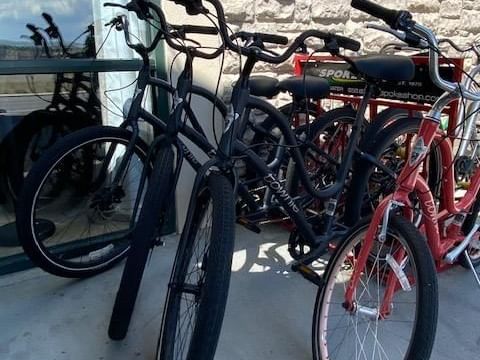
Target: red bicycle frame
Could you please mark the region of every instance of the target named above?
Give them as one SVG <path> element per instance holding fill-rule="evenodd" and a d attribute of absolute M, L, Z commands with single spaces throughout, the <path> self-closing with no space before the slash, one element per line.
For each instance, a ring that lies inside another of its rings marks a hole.
<path fill-rule="evenodd" d="M 448 251 L 461 241 L 464 236 L 461 231 L 461 226 L 465 215 L 473 203 L 480 188 L 480 167 L 475 171 L 466 194 L 459 201 L 455 201 L 455 186 L 454 171 L 451 165 L 454 160 L 453 146 L 450 138 L 442 136 L 438 131 L 440 124 L 440 114 L 433 109 L 422 121 L 419 131 L 414 143 L 409 152 L 408 159 L 396 181 L 396 189 L 394 193 L 383 199 L 375 211 L 365 237 L 364 243 L 360 250 L 355 269 L 345 294 L 345 307 L 350 309 L 354 307 L 354 293 L 361 275 L 361 269 L 365 268 L 369 254 L 379 230 L 390 209 L 392 204 L 403 205 L 404 215 L 412 218 L 409 195 L 414 192 L 418 198 L 422 214 L 422 222 L 420 229 L 426 236 L 432 254 L 438 268 L 445 266 L 443 260 Z M 441 208 L 437 210 L 437 206 L 432 193 L 425 178 L 421 174 L 422 168 L 421 166 L 428 153 L 428 149 L 434 144 L 439 147 L 442 161 L 443 175 L 441 190 L 442 198 Z M 387 275 L 386 288 L 380 312 L 380 317 L 388 316 L 393 296 L 398 284 L 395 273 L 391 272 Z M 449 103 L 455 100 L 455 95 L 445 95 L 442 103 Z M 459 220 L 448 223 L 446 220 L 456 215 L 462 216 Z M 399 252 L 394 260 L 400 262 L 406 254 Z"/>

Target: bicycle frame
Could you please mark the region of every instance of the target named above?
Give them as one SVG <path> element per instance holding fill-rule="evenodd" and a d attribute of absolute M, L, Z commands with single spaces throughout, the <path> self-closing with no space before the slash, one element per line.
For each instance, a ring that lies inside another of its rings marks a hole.
<path fill-rule="evenodd" d="M 287 119 L 276 109 L 268 103 L 250 95 L 248 89 L 248 79 L 256 61 L 255 56 L 249 57 L 233 90 L 231 110 L 232 117 L 221 140 L 218 153 L 229 158 L 233 155 L 246 156 L 246 161 L 260 176 L 277 199 L 287 214 L 293 221 L 301 237 L 314 250 L 306 257 L 304 263 L 308 263 L 318 258 L 318 253 L 323 252 L 333 238 L 341 235 L 345 231 L 334 231 L 333 228 L 337 203 L 343 189 L 353 157 L 359 142 L 362 125 L 364 121 L 364 116 L 368 102 L 374 91 L 374 85 L 368 86 L 355 120 L 344 158 L 337 173 L 337 179 L 334 184 L 320 191 L 315 191 L 306 172 L 304 163 L 294 134 Z M 272 116 L 284 137 L 282 143 L 291 148 L 291 155 L 295 163 L 295 168 L 300 176 L 301 181 L 310 195 L 314 198 L 328 200 L 327 210 L 323 216 L 326 223 L 320 235 L 314 233 L 311 225 L 308 221 L 304 212 L 291 197 L 275 174 L 268 167 L 266 163 L 261 159 L 240 140 L 238 135 L 248 119 L 245 118 L 245 110 L 249 105 L 253 108 L 258 108 Z"/>
<path fill-rule="evenodd" d="M 365 241 L 360 251 L 356 268 L 362 269 L 366 266 L 367 258 L 379 228 L 385 231 L 392 208 L 401 207 L 404 214 L 412 220 L 413 216 L 409 195 L 414 192 L 418 199 L 422 214 L 422 221 L 420 229 L 425 234 L 434 259 L 438 268 L 444 266 L 443 260 L 446 254 L 466 236 L 461 233 L 461 227 L 466 214 L 475 200 L 480 188 L 480 166 L 476 169 L 467 192 L 461 200 L 455 202 L 455 183 L 454 170 L 451 165 L 454 159 L 453 146 L 452 142 L 439 134 L 441 110 L 453 101 L 461 97 L 461 91 L 446 91 L 437 101 L 428 115 L 423 118 L 417 137 L 410 151 L 408 159 L 396 181 L 396 189 L 394 193 L 384 198 L 375 211 L 365 237 Z M 430 148 L 434 142 L 439 146 L 442 160 L 442 166 L 445 171 L 441 188 L 443 208 L 439 211 L 427 181 L 421 174 L 421 166 Z M 387 275 L 386 290 L 379 316 L 384 319 L 390 313 L 390 306 L 398 281 L 393 271 Z M 355 271 L 347 287 L 345 295 L 345 306 L 350 309 L 353 305 L 354 292 L 361 275 L 359 271 Z M 400 250 L 395 256 L 395 260 L 399 263 L 406 254 Z M 446 222 L 454 216 L 452 223 Z"/>
<path fill-rule="evenodd" d="M 133 153 L 135 140 L 139 137 L 138 119 L 144 119 L 159 135 L 167 133 L 168 123 L 179 123 L 178 132 L 196 145 L 205 154 L 211 158 L 215 156 L 217 150 L 208 140 L 192 109 L 187 102 L 181 102 L 176 89 L 166 81 L 150 75 L 150 66 L 149 62 L 145 62 L 139 73 L 137 89 L 131 103 L 127 117 L 120 127 L 132 129 L 132 140 L 126 150 L 126 154 L 123 158 L 115 178 L 112 183 L 112 188 L 121 184 L 125 172 L 128 166 L 130 157 Z M 149 85 L 172 94 L 174 103 L 181 103 L 192 125 L 183 124 L 179 112 L 174 119 L 172 112 L 167 122 L 163 120 L 142 108 L 141 104 L 144 96 L 144 89 Z M 185 94 L 197 95 L 216 105 L 216 108 L 225 119 L 227 115 L 227 105 L 208 90 L 194 85 L 187 78 L 179 79 L 178 88 L 183 87 Z M 253 195 L 249 193 L 248 188 L 241 182 L 237 184 L 239 193 L 252 212 L 261 212 L 265 214 L 272 205 L 273 194 L 270 190 L 264 197 L 263 205 L 259 205 L 255 200 Z M 182 159 L 185 158 L 197 173 L 203 165 L 180 138 L 176 137 L 175 144 Z M 255 108 L 271 116 L 283 116 L 267 102 L 252 96 L 248 100 L 248 107 Z M 267 166 L 271 172 L 277 171 L 281 165 L 281 161 L 286 151 L 284 147 L 279 147 L 276 152 L 275 157 Z M 115 148 L 111 147 L 107 155 L 107 160 L 114 155 Z M 144 174 L 138 191 L 142 191 L 146 176 Z M 105 161 L 101 172 L 106 173 L 108 161 Z M 264 160 L 255 159 L 258 164 Z M 190 65 L 186 64 L 186 68 Z M 289 128 L 289 125 L 284 127 Z"/>

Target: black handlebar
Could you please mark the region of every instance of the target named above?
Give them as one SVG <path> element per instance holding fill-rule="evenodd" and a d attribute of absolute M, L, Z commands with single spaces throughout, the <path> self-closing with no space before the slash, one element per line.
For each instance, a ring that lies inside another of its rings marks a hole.
<path fill-rule="evenodd" d="M 349 50 L 354 51 L 359 51 L 361 47 L 361 44 L 357 41 L 347 37 L 330 33 L 329 36 L 330 34 L 331 39 L 336 41 L 339 47 Z"/>
<path fill-rule="evenodd" d="M 389 9 L 372 2 L 368 0 L 351 0 L 351 6 L 356 9 L 366 13 L 374 17 L 378 18 L 382 20 L 386 23 L 393 29 L 398 30 L 396 29 L 407 31 L 411 28 L 412 20 L 412 15 L 407 11 L 400 11 Z"/>
<path fill-rule="evenodd" d="M 57 25 L 55 24 L 51 15 L 47 13 L 44 12 L 40 15 L 44 18 L 48 25 L 48 27 L 44 30 L 48 35 L 51 39 L 58 39 L 60 46 L 65 54 L 69 55 L 68 50 L 65 46 L 64 43 L 63 38 L 59 30 Z"/>
<path fill-rule="evenodd" d="M 256 33 L 258 32 L 253 33 L 244 31 L 240 31 L 230 36 L 232 40 L 239 38 L 243 41 L 255 40 L 259 40 L 265 43 L 269 43 L 273 44 L 284 45 L 288 44 L 288 38 L 284 36 L 262 33 Z"/>
<path fill-rule="evenodd" d="M 218 32 L 217 28 L 213 27 L 206 26 L 192 25 L 176 25 L 170 24 L 170 27 L 180 33 L 186 34 L 189 33 L 203 34 L 210 35 L 216 35 L 219 33 Z"/>
<path fill-rule="evenodd" d="M 185 48 L 179 43 L 172 40 L 175 38 L 182 38 L 185 33 L 194 33 L 214 35 L 218 34 L 217 29 L 212 27 L 191 25 L 171 25 L 167 23 L 163 12 L 159 6 L 146 0 L 132 0 L 126 5 L 111 3 L 104 3 L 104 6 L 114 7 L 118 7 L 135 12 L 140 19 L 148 20 L 154 18 L 150 12 L 150 9 L 155 13 L 160 24 L 157 28 L 157 32 L 151 44 L 147 47 L 142 44 L 132 44 L 130 41 L 130 35 L 128 32 L 128 24 L 127 20 L 120 17 L 112 20 L 112 24 L 121 21 L 127 22 L 126 29 L 124 26 L 125 35 L 128 46 L 136 51 L 147 61 L 148 53 L 152 52 L 157 46 L 160 40 L 165 39 L 168 45 L 174 49 L 180 51 L 185 51 Z M 190 48 L 189 51 L 191 55 L 208 59 L 212 59 L 218 57 L 223 51 L 223 49 L 219 49 L 211 54 L 194 48 Z M 176 30 L 173 33 L 169 30 Z"/>
<path fill-rule="evenodd" d="M 351 6 L 356 9 L 366 13 L 374 17 L 384 20 L 387 24 L 393 28 L 397 21 L 398 15 L 399 17 L 399 12 L 395 10 L 388 9 L 384 7 L 367 0 L 351 0 Z"/>
<path fill-rule="evenodd" d="M 39 31 L 39 28 L 34 25 L 30 23 L 29 22 L 26 26 L 32 33 L 32 34 L 30 38 L 34 43 L 35 46 L 43 46 L 46 55 L 49 59 L 51 57 L 49 48 L 47 42 L 44 37 Z"/>
<path fill-rule="evenodd" d="M 131 0 L 131 1 L 126 4 L 126 5 L 115 3 L 106 2 L 103 6 L 108 7 L 118 7 L 134 12 L 139 19 L 144 20 L 152 19 L 152 17 L 149 11 L 149 7 L 150 3 L 148 0 Z"/>
<path fill-rule="evenodd" d="M 30 37 L 33 41 L 36 47 L 37 46 L 41 46 L 46 44 L 46 42 L 44 38 L 40 32 L 38 31 L 38 27 L 35 26 L 35 25 L 28 23 L 27 25 L 26 23 L 26 28 L 30 30 L 32 33 L 32 35 Z"/>
<path fill-rule="evenodd" d="M 181 27 L 169 25 L 166 21 L 164 13 L 159 6 L 154 3 L 147 0 L 131 0 L 128 4 L 124 5 L 112 3 L 105 3 L 104 6 L 113 6 L 120 7 L 135 12 L 140 19 L 148 19 L 153 17 L 150 13 L 150 9 L 154 12 L 160 23 L 159 31 L 157 33 L 150 46 L 146 47 L 140 44 L 129 44 L 130 47 L 140 53 L 149 52 L 153 51 L 156 47 L 161 39 L 165 39 L 169 46 L 178 51 L 185 51 L 185 47 L 173 40 L 185 33 L 216 34 L 219 32 L 226 47 L 231 50 L 244 55 L 250 55 L 254 50 L 258 60 L 273 63 L 281 63 L 287 60 L 299 47 L 303 45 L 306 39 L 311 37 L 320 39 L 324 41 L 327 49 L 337 49 L 340 47 L 357 52 L 360 48 L 360 43 L 352 39 L 330 33 L 327 33 L 316 30 L 308 30 L 299 35 L 283 54 L 279 55 L 271 55 L 256 49 L 240 46 L 233 41 L 234 39 L 229 36 L 223 8 L 219 0 L 205 0 L 213 5 L 217 15 L 219 28 L 217 29 L 210 27 L 187 25 Z M 171 0 L 176 3 L 184 6 L 187 12 L 192 15 L 209 12 L 203 5 L 201 0 Z M 282 45 L 288 44 L 288 38 L 279 35 L 259 33 L 253 33 L 254 38 L 265 42 Z M 211 54 L 192 47 L 188 51 L 192 56 L 210 59 L 217 57 L 225 50 L 221 48 Z M 245 40 L 253 34 L 251 33 L 241 32 L 235 35 Z M 176 31 L 171 33 L 171 28 Z"/>
<path fill-rule="evenodd" d="M 316 30 L 307 30 L 299 35 L 289 47 L 285 50 L 283 54 L 274 56 L 267 54 L 264 52 L 257 52 L 256 55 L 257 60 L 275 64 L 281 63 L 287 60 L 299 47 L 303 45 L 306 39 L 311 37 L 320 39 L 326 42 L 337 38 L 337 45 L 340 46 L 344 45 L 345 48 L 356 51 L 360 48 L 360 43 L 354 40 L 328 33 Z M 229 37 L 223 8 L 219 0 L 205 0 L 212 4 L 217 14 L 220 33 L 226 47 L 231 50 L 243 55 L 250 55 L 254 50 L 244 47 L 239 46 Z M 188 0 L 181 0 L 180 2 L 188 2 Z M 178 4 L 179 0 L 172 0 Z M 198 0 L 190 0 L 197 2 Z"/>
<path fill-rule="evenodd" d="M 43 12 L 42 15 L 42 16 L 49 25 L 49 26 L 56 27 L 54 23 L 53 24 L 53 19 L 51 15 L 47 13 Z"/>

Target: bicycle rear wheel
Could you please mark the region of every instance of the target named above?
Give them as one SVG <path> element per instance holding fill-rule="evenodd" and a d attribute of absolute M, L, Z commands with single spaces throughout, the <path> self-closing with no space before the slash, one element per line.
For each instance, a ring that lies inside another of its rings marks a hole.
<path fill-rule="evenodd" d="M 132 140 L 131 132 L 118 128 L 100 126 L 83 129 L 65 137 L 48 150 L 33 166 L 25 180 L 25 184 L 18 200 L 16 212 L 18 236 L 26 253 L 35 264 L 46 271 L 58 276 L 80 278 L 95 275 L 111 267 L 125 256 L 130 246 L 130 234 L 135 222 L 133 206 L 138 195 L 141 174 L 145 164 L 148 147 L 141 139 L 136 142 L 127 169 L 123 174 L 123 180 L 118 186 L 112 187 L 112 181 L 119 170 L 119 165 L 125 155 L 126 148 Z"/>
<path fill-rule="evenodd" d="M 234 199 L 231 184 L 224 176 L 211 173 L 197 194 L 192 195 L 193 207 L 191 202 L 192 220 L 184 229 L 177 252 L 167 295 L 157 353 L 157 359 L 168 360 L 176 359 L 203 360 L 213 360 L 223 320 L 229 286 L 234 240 Z"/>
<path fill-rule="evenodd" d="M 60 139 L 69 134 L 81 128 L 93 125 L 92 121 L 89 116 L 83 113 L 66 113 L 57 111 L 41 110 L 36 110 L 25 116 L 21 123 L 4 140 L 8 156 L 6 163 L 5 173 L 0 178 L 0 184 L 10 199 L 13 206 L 22 188 L 24 179 L 31 168 L 33 163 L 40 158 L 43 153 Z M 14 150 L 14 154 L 8 152 Z"/>
<path fill-rule="evenodd" d="M 150 180 L 136 226 L 132 234 L 131 248 L 125 265 L 113 308 L 108 331 L 109 337 L 114 340 L 121 340 L 126 336 L 143 275 L 148 255 L 154 245 L 163 224 L 163 218 L 169 202 L 173 197 L 173 180 L 174 175 L 173 170 L 174 153 L 170 145 L 159 149 L 156 156 Z"/>
<path fill-rule="evenodd" d="M 348 146 L 352 127 L 356 116 L 356 111 L 347 105 L 346 107 L 334 109 L 321 115 L 312 123 L 310 127 L 304 126 L 304 130 L 307 142 L 316 146 L 314 147 L 305 147 L 302 149 L 306 170 L 316 190 L 326 189 L 336 181 L 337 172 Z M 290 157 L 287 172 L 287 188 L 292 196 L 301 198 L 304 203 L 307 204 L 309 209 L 315 212 L 319 212 L 323 210 L 323 200 L 313 199 L 306 191 L 303 187 L 298 173 L 296 170 L 294 160 Z M 337 208 L 341 212 L 343 208 L 342 202 Z"/>
<path fill-rule="evenodd" d="M 415 227 L 403 217 L 392 216 L 389 223 L 387 237 L 383 243 L 376 238 L 371 248 L 365 269 L 356 269 L 357 261 L 360 250 L 364 243 L 369 221 L 364 221 L 356 227 L 337 249 L 328 264 L 325 274 L 325 284 L 317 293 L 313 322 L 312 342 L 314 359 L 336 359 L 392 359 L 424 360 L 429 359 L 434 341 L 437 321 L 438 301 L 436 274 L 434 264 L 425 240 Z M 354 273 L 360 271 L 360 280 L 354 292 L 354 307 L 347 310 L 344 305 L 346 290 Z M 385 301 L 384 297 L 391 290 L 391 301 Z"/>
<path fill-rule="evenodd" d="M 359 159 L 354 163 L 350 185 L 346 195 L 346 203 L 344 220 L 346 225 L 353 226 L 360 218 L 371 214 L 385 196 L 393 192 L 395 188 L 395 178 L 368 159 Z M 393 173 L 398 174 L 401 170 L 408 156 L 410 147 L 421 124 L 421 118 L 403 118 L 395 121 L 374 135 L 372 131 L 368 131 L 370 139 L 364 139 L 364 146 L 361 150 L 381 163 Z M 439 193 L 439 185 L 442 178 L 441 155 L 438 146 L 432 146 L 424 163 L 428 168 L 428 181 L 433 194 Z"/>

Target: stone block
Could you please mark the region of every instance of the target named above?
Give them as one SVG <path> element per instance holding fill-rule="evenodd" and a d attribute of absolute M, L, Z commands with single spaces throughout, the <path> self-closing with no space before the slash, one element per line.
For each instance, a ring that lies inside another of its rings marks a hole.
<path fill-rule="evenodd" d="M 254 22 L 254 14 L 255 0 L 244 0 L 240 1 L 236 0 L 223 0 L 222 3 L 225 10 L 226 19 L 229 23 L 248 22 Z"/>
<path fill-rule="evenodd" d="M 261 22 L 266 21 L 285 22 L 292 21 L 294 16 L 295 4 L 294 0 L 257 0 L 256 5 L 256 19 Z"/>
<path fill-rule="evenodd" d="M 440 9 L 440 14 L 442 18 L 453 19 L 458 19 L 461 17 L 462 9 L 461 4 L 462 3 L 457 0 L 444 0 L 441 2 Z"/>
<path fill-rule="evenodd" d="M 336 0 L 338 1 L 325 3 L 321 2 L 314 2 L 312 5 L 312 18 L 315 22 L 320 23 L 328 23 L 344 21 L 348 20 L 351 10 L 350 1 L 342 0 Z"/>
<path fill-rule="evenodd" d="M 437 0 L 408 0 L 407 2 L 408 10 L 415 12 L 422 13 L 431 13 L 438 12 L 440 9 L 440 2 Z"/>

